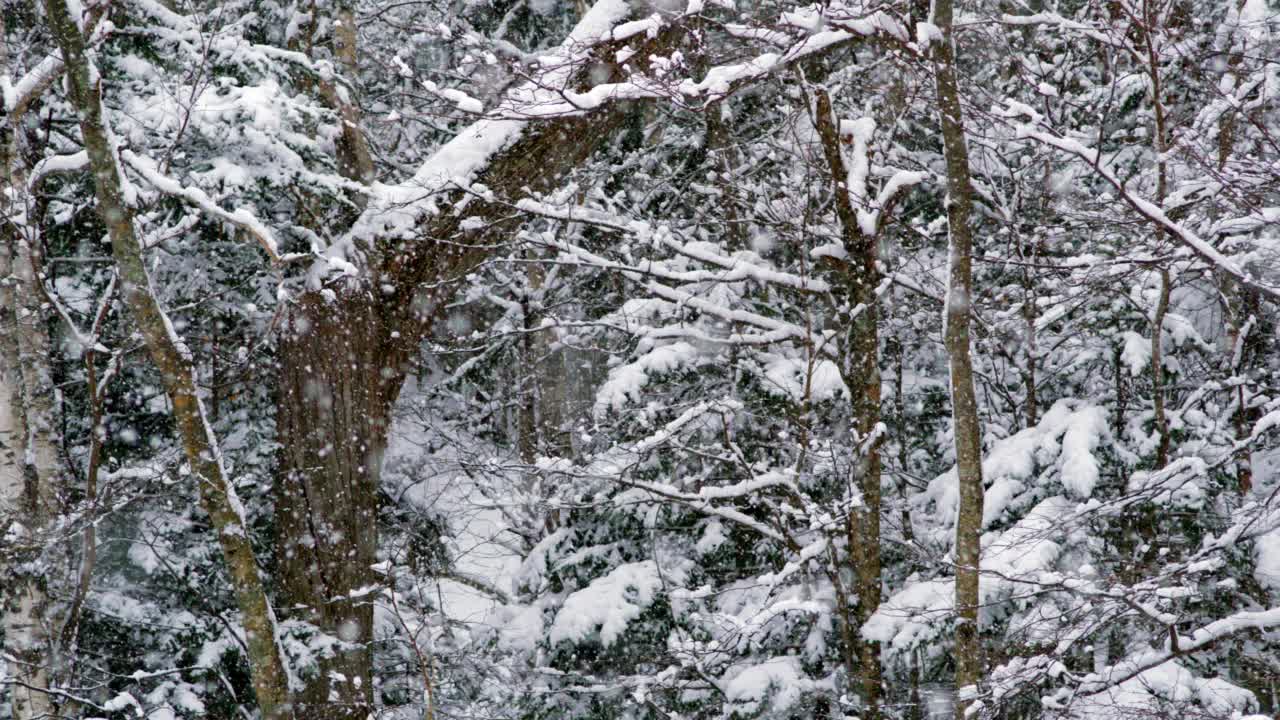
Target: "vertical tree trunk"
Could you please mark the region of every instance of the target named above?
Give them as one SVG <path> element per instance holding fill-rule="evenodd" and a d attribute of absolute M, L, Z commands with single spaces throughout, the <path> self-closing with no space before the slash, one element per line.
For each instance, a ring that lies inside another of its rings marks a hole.
<path fill-rule="evenodd" d="M 1168 145 L 1168 125 L 1162 94 L 1162 80 L 1157 42 L 1156 28 L 1159 23 L 1159 12 L 1149 0 L 1144 0 L 1141 33 L 1147 53 L 1147 70 L 1151 84 L 1154 123 L 1153 148 L 1157 173 L 1154 203 L 1163 207 L 1168 190 L 1167 166 L 1165 155 Z M 1167 268 L 1161 268 L 1159 294 L 1152 324 L 1151 360 L 1154 424 L 1159 436 L 1155 464 L 1157 470 L 1167 466 L 1171 442 L 1165 408 L 1165 396 L 1162 341 L 1164 321 L 1168 310 L 1170 298 L 1170 276 Z"/>
<path fill-rule="evenodd" d="M 1240 495 L 1249 495 L 1253 486 L 1252 458 L 1246 442 L 1252 432 L 1252 423 L 1257 413 L 1250 407 L 1252 395 L 1248 390 L 1242 375 L 1247 375 L 1260 335 L 1256 326 L 1261 309 L 1256 293 L 1238 289 L 1229 280 L 1223 283 L 1222 297 L 1235 299 L 1234 303 L 1223 300 L 1227 328 L 1226 332 L 1227 348 L 1231 354 L 1230 369 L 1232 375 L 1238 378 L 1234 400 L 1236 407 L 1232 421 L 1237 442 L 1247 445 L 1240 453 L 1236 459 L 1237 488 Z"/>
<path fill-rule="evenodd" d="M 519 339 L 519 358 L 515 386 L 519 389 L 517 443 L 522 463 L 526 466 L 526 492 L 532 507 L 527 508 L 529 518 L 542 517 L 541 530 L 547 535 L 559 528 L 560 516 L 558 509 L 547 509 L 550 489 L 544 485 L 543 475 L 533 467 L 539 456 L 565 457 L 573 451 L 570 435 L 563 427 L 566 414 L 566 370 L 563 349 L 555 349 L 553 341 L 554 330 L 540 326 L 546 315 L 543 307 L 548 289 L 548 273 L 535 253 L 525 255 L 528 262 L 525 268 L 526 286 L 520 301 L 522 313 L 521 322 L 523 331 Z M 553 272 L 550 277 L 554 284 L 555 276 Z M 539 534 L 532 542 L 542 538 Z"/>
<path fill-rule="evenodd" d="M 53 664 L 53 647 L 46 572 L 37 564 L 25 564 L 36 559 L 44 542 L 39 538 L 55 506 L 56 490 L 60 482 L 60 464 L 52 434 L 56 425 L 52 383 L 49 371 L 48 338 L 40 303 L 32 248 L 16 219 L 26 215 L 26 175 L 19 151 L 20 123 L 8 116 L 0 129 L 0 198 L 7 197 L 0 229 L 0 537 L 13 530 L 17 554 L 0 563 L 0 604 L 8 675 L 20 684 L 11 685 L 11 713 L 14 720 L 29 720 L 51 715 L 55 708 L 48 692 Z M 0 17 L 0 60 L 8 60 L 4 23 Z"/>
<path fill-rule="evenodd" d="M 881 506 L 880 407 L 881 381 L 878 359 L 878 315 L 875 293 L 875 243 L 873 238 L 864 238 L 863 251 L 850 265 L 859 268 L 850 275 L 850 293 L 854 307 L 863 308 L 849 329 L 849 353 L 846 376 L 856 381 L 848 387 L 853 395 L 854 420 L 861 446 L 854 476 L 862 495 L 862 504 L 850 513 L 849 522 L 852 551 L 858 590 L 858 620 L 864 625 L 881 604 L 880 514 Z M 867 705 L 863 718 L 878 720 L 882 677 L 879 643 L 864 638 L 861 643 L 861 670 L 864 699 Z"/>
<path fill-rule="evenodd" d="M 368 143 L 361 125 L 360 111 L 355 98 L 348 88 L 335 81 L 322 82 L 321 89 L 327 101 L 342 119 L 342 133 L 337 142 L 337 156 L 339 171 L 346 177 L 366 184 L 373 181 L 373 167 Z M 333 22 L 333 51 L 347 82 L 354 85 L 359 79 L 357 34 L 356 17 L 352 0 L 337 0 Z M 363 208 L 363 196 L 354 196 L 354 200 Z"/>
<path fill-rule="evenodd" d="M 1023 282 L 1023 293 L 1024 347 L 1025 368 L 1023 374 L 1026 397 L 1024 411 L 1026 427 L 1034 427 L 1038 422 L 1039 413 L 1037 383 L 1037 332 L 1036 327 L 1037 317 L 1035 281 L 1034 269 L 1024 267 Z M 1038 249 L 1033 240 L 1032 246 L 1033 250 L 1032 261 L 1037 260 L 1037 255 L 1033 252 Z"/>
<path fill-rule="evenodd" d="M 838 136 L 839 124 L 834 116 L 830 97 L 824 89 L 816 93 L 815 120 L 836 197 L 836 208 L 849 261 L 840 268 L 844 305 L 839 314 L 846 327 L 842 350 L 841 373 L 850 393 L 857 447 L 850 478 L 861 493 L 861 504 L 851 510 L 847 519 L 848 544 L 858 593 L 858 623 L 864 625 L 879 606 L 881 598 L 880 526 L 881 490 L 880 424 L 881 380 L 878 357 L 877 238 L 862 232 L 846 180 L 848 175 Z M 865 719 L 878 720 L 882 674 L 879 643 L 862 638 L 858 649 Z"/>
<path fill-rule="evenodd" d="M 141 333 L 172 404 L 176 425 L 190 467 L 197 480 L 201 504 L 216 530 L 241 613 L 255 693 L 264 718 L 271 719 L 289 716 L 287 675 L 278 643 L 274 618 L 246 532 L 244 511 L 222 465 L 220 450 L 208 424 L 195 380 L 192 358 L 155 297 L 142 256 L 142 246 L 134 230 L 133 210 L 123 201 L 121 172 L 103 113 L 100 93 L 82 37 L 65 0 L 44 0 L 49 29 L 60 48 L 66 68 L 70 100 L 80 117 L 80 129 L 94 179 L 98 214 L 108 231 L 120 280 L 122 297 Z"/>
<path fill-rule="evenodd" d="M 12 249 L 0 263 L 0 274 L 12 288 L 2 294 L 6 307 L 6 334 L 0 362 L 20 369 L 19 406 L 14 406 L 25 434 L 20 439 L 20 470 L 25 481 L 23 522 L 34 545 L 32 549 L 32 566 L 22 571 L 19 591 L 23 613 L 31 613 L 23 621 L 23 651 L 34 688 L 47 688 L 58 669 L 60 650 L 53 629 L 56 623 L 48 592 L 51 577 L 58 577 L 59 547 L 50 548 L 43 536 L 50 522 L 58 513 L 58 498 L 65 481 L 58 445 L 60 437 L 60 421 L 51 373 L 48 329 L 41 301 L 44 293 L 37 276 L 35 251 L 22 233 L 14 233 Z M 38 717 L 53 704 L 48 694 L 32 690 L 32 717 Z"/>
<path fill-rule="evenodd" d="M 1151 352 L 1151 361 L 1154 424 L 1158 439 L 1155 467 L 1156 471 L 1167 466 L 1171 442 L 1165 404 L 1165 389 L 1162 339 L 1164 323 L 1169 306 L 1170 296 L 1170 277 L 1167 269 L 1160 269 L 1160 287 L 1152 325 Z"/>
<path fill-rule="evenodd" d="M 717 167 L 717 186 L 723 194 L 721 204 L 724 215 L 724 233 L 727 247 L 735 253 L 748 247 L 747 225 L 740 216 L 741 198 L 734 175 L 742 161 L 733 143 L 734 139 L 729 124 L 729 103 L 725 102 L 706 112 L 706 146 L 713 159 L 713 166 Z"/>
<path fill-rule="evenodd" d="M 59 452 L 61 419 L 50 364 L 51 357 L 49 331 L 43 300 L 44 290 L 39 274 L 40 259 L 37 249 L 25 233 L 17 235 L 12 258 L 12 279 L 15 284 L 15 313 L 19 359 L 21 368 L 23 408 L 28 434 L 28 461 L 35 476 L 39 503 L 45 514 L 51 514 L 56 510 L 59 492 L 64 482 L 64 470 Z"/>
<path fill-rule="evenodd" d="M 281 445 L 277 499 L 277 547 L 282 596 L 293 615 L 306 620 L 338 642 L 331 656 L 321 659 L 315 675 L 303 670 L 305 687 L 295 700 L 298 718 L 364 720 L 373 710 L 370 645 L 376 589 L 372 566 L 376 561 L 380 470 L 390 422 L 390 409 L 405 377 L 401 353 L 387 347 L 387 334 L 375 297 L 360 287 L 349 287 L 332 303 L 313 293 L 303 297 L 292 311 L 280 338 L 277 425 Z"/>
<path fill-rule="evenodd" d="M 4 279 L 0 297 L 0 535 L 17 540 L 4 550 L 0 581 L 4 632 L 7 675 L 15 681 L 10 690 L 12 716 L 14 720 L 31 720 L 52 716 L 54 706 L 46 690 L 50 687 L 48 619 L 46 613 L 48 602 L 44 576 L 36 567 L 23 567 L 38 554 L 41 543 L 38 537 L 46 512 L 37 478 L 27 472 L 26 454 L 28 431 L 22 406 L 22 380 L 16 324 L 10 245 L 6 243 L 0 250 L 0 278 Z"/>
<path fill-rule="evenodd" d="M 983 677 L 983 659 L 978 623 L 980 596 L 980 540 L 982 525 L 984 493 L 981 460 L 981 435 L 974 384 L 970 339 L 970 312 L 972 292 L 972 215 L 974 198 L 956 73 L 952 0 L 934 0 L 934 21 L 942 37 L 932 48 L 936 90 L 948 180 L 947 210 L 950 240 L 948 285 L 944 340 L 949 358 L 955 448 L 960 499 L 956 528 L 956 572 L 955 605 L 957 611 L 955 649 L 957 698 L 956 717 L 964 718 L 973 693 Z"/>

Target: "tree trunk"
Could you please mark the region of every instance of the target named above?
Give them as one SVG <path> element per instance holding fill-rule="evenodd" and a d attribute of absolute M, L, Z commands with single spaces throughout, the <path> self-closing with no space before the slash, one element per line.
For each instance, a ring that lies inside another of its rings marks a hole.
<path fill-rule="evenodd" d="M 1144 0 L 1141 34 L 1145 44 L 1148 65 L 1147 70 L 1151 85 L 1154 124 L 1153 151 L 1157 173 L 1154 203 L 1163 207 L 1167 195 L 1168 177 L 1165 155 L 1168 145 L 1168 124 L 1163 100 L 1159 53 L 1156 46 L 1156 28 L 1158 21 L 1158 12 L 1148 0 Z M 1171 441 L 1165 407 L 1165 393 L 1163 363 L 1163 328 L 1170 301 L 1170 276 L 1167 268 L 1161 267 L 1160 272 L 1160 286 L 1152 326 L 1151 365 L 1153 388 L 1154 427 L 1159 436 L 1155 464 L 1155 470 L 1163 469 L 1168 463 Z"/>
<path fill-rule="evenodd" d="M 374 297 L 353 286 L 334 303 L 309 294 L 292 310 L 279 342 L 278 434 L 281 444 L 276 514 L 282 599 L 292 614 L 311 623 L 338 641 L 332 656 L 321 659 L 315 675 L 303 669 L 304 690 L 295 698 L 298 718 L 347 718 L 362 720 L 373 711 L 370 645 L 376 591 L 372 565 L 376 562 L 379 476 L 390 422 L 390 409 L 404 379 L 403 353 L 388 351 L 384 326 Z"/>
<path fill-rule="evenodd" d="M 856 578 L 859 625 L 865 624 L 881 603 L 880 525 L 881 493 L 880 421 L 881 379 L 878 358 L 878 316 L 877 281 L 878 238 L 862 232 L 846 180 L 848 174 L 840 144 L 837 122 L 828 93 L 820 89 L 816 95 L 815 120 L 836 197 L 836 208 L 848 261 L 839 268 L 843 303 L 837 314 L 845 327 L 841 356 L 841 374 L 850 392 L 855 436 L 855 456 L 850 478 L 861 494 L 861 503 L 850 511 L 846 522 L 851 563 Z M 882 677 L 879 644 L 863 638 L 858 649 L 865 719 L 878 720 Z"/>
<path fill-rule="evenodd" d="M 1165 467 L 1168 463 L 1171 441 L 1165 403 L 1165 392 L 1163 346 L 1163 328 L 1170 302 L 1170 277 L 1168 271 L 1162 268 L 1160 272 L 1160 286 L 1152 326 L 1151 351 L 1151 361 L 1154 425 L 1158 438 L 1157 450 L 1154 469 L 1159 470 Z"/>
<path fill-rule="evenodd" d="M 872 248 L 851 263 L 860 267 L 860 271 L 851 273 L 850 292 L 854 307 L 862 307 L 862 311 L 850 326 L 846 376 L 855 381 L 849 388 L 853 396 L 854 421 L 860 449 L 852 474 L 862 494 L 862 504 L 850 512 L 849 519 L 852 558 L 858 587 L 858 618 L 860 625 L 865 624 L 879 607 L 881 600 L 880 514 L 881 506 L 880 408 L 881 380 L 878 362 L 878 316 L 875 293 L 875 264 L 874 241 L 864 243 Z M 862 716 L 868 720 L 878 720 L 882 678 L 879 643 L 864 638 L 861 643 L 861 670 L 865 710 Z"/>
<path fill-rule="evenodd" d="M 0 226 L 0 538 L 13 531 L 13 555 L 0 558 L 0 604 L 9 678 L 19 683 L 11 686 L 11 713 L 13 720 L 28 720 L 49 716 L 55 709 L 48 691 L 54 660 L 52 621 L 49 615 L 48 571 L 39 561 L 45 542 L 41 536 L 55 507 L 56 491 L 62 480 L 54 434 L 57 423 L 49 361 L 47 328 L 41 306 L 32 247 L 19 220 L 29 209 L 17 206 L 27 199 L 25 166 L 18 150 L 21 126 L 16 117 L 7 117 L 0 128 L 0 188 L 6 190 L 9 204 L 3 208 L 4 225 Z M 4 44 L 5 27 L 0 17 L 0 59 L 9 57 Z"/>
<path fill-rule="evenodd" d="M 0 295 L 0 536 L 16 540 L 1 552 L 0 586 L 6 590 L 0 597 L 3 607 L 4 650 L 7 658 L 6 673 L 13 683 L 10 687 L 11 713 L 14 720 L 31 720 L 52 716 L 53 706 L 47 690 L 50 686 L 49 653 L 48 599 L 44 574 L 35 566 L 24 566 L 38 556 L 41 543 L 39 537 L 46 511 L 37 479 L 27 472 L 26 451 L 28 432 L 22 407 L 21 376 L 13 284 L 9 278 L 12 268 L 10 244 L 0 249 L 0 277 L 5 278 Z"/>
<path fill-rule="evenodd" d="M 984 489 L 981 461 L 981 430 L 978 416 L 970 342 L 970 312 L 972 292 L 972 217 L 974 197 L 956 74 L 952 0 L 934 0 L 934 22 L 942 36 L 932 47 L 936 90 L 948 180 L 949 271 L 944 340 L 949 358 L 955 449 L 960 498 L 956 528 L 955 552 L 956 568 L 955 605 L 957 614 L 955 648 L 957 700 L 955 717 L 963 719 L 984 673 L 978 622 L 980 598 L 980 542 L 983 513 Z"/>
<path fill-rule="evenodd" d="M 45 0 L 48 27 L 60 48 L 65 63 L 70 100 L 79 115 L 81 133 L 94 179 L 98 214 L 108 231 L 121 286 L 122 297 L 142 335 L 150 355 L 160 373 L 174 412 L 175 421 L 189 467 L 197 479 L 201 505 L 216 530 L 241 613 L 255 694 L 264 719 L 285 718 L 289 713 L 287 677 L 276 634 L 275 618 L 265 593 L 245 527 L 244 510 L 223 468 L 220 450 L 207 421 L 194 376 L 192 358 L 155 297 L 143 259 L 141 242 L 135 233 L 133 211 L 123 199 L 123 181 L 103 112 L 99 86 L 90 79 L 94 77 L 84 42 L 65 0 Z"/>
<path fill-rule="evenodd" d="M 326 98 L 342 119 L 342 133 L 336 144 L 339 171 L 346 177 L 366 184 L 374 181 L 373 167 L 368 144 L 360 123 L 361 119 L 359 108 L 348 90 L 334 82 L 326 82 L 320 87 Z M 359 78 L 356 17 L 352 0 L 337 0 L 335 10 L 332 50 L 348 82 L 354 85 Z M 356 201 L 362 205 L 364 197 L 356 196 Z"/>
<path fill-rule="evenodd" d="M 44 291 L 38 270 L 40 262 L 37 250 L 24 234 L 19 234 L 12 257 L 13 279 L 16 283 L 15 306 L 18 352 L 21 365 L 23 408 L 27 428 L 28 460 L 36 480 L 39 504 L 45 514 L 50 514 L 56 509 L 59 490 L 63 487 L 64 470 L 59 451 L 60 437 L 60 414 L 50 364 L 51 353 L 47 316 L 43 306 Z"/>
<path fill-rule="evenodd" d="M 1252 458 L 1246 442 L 1251 435 L 1253 422 L 1257 419 L 1257 410 L 1250 407 L 1252 396 L 1246 381 L 1253 358 L 1259 351 L 1259 338 L 1264 336 L 1257 324 L 1263 310 L 1256 294 L 1238 288 L 1229 279 L 1219 284 L 1226 327 L 1226 347 L 1231 359 L 1229 364 L 1231 375 L 1238 378 L 1233 400 L 1236 407 L 1232 420 L 1236 441 L 1246 446 L 1236 458 L 1237 490 L 1243 496 L 1247 496 L 1253 488 L 1253 475 Z"/>
<path fill-rule="evenodd" d="M 1025 366 L 1023 377 L 1026 396 L 1024 411 L 1026 427 L 1031 428 L 1038 424 L 1039 413 L 1037 383 L 1037 335 L 1036 278 L 1031 267 L 1024 268 L 1023 279 L 1024 358 Z M 1033 239 L 1032 246 L 1033 250 L 1032 261 L 1036 261 L 1038 247 Z"/>
<path fill-rule="evenodd" d="M 58 546 L 52 546 L 44 536 L 50 520 L 58 513 L 58 497 L 65 480 L 59 451 L 60 423 L 51 373 L 48 328 L 40 300 L 44 296 L 36 272 L 37 260 L 32 247 L 22 233 L 14 233 L 12 251 L 5 249 L 6 256 L 0 263 L 0 277 L 7 278 L 3 297 L 6 333 L 0 359 L 5 366 L 19 369 L 20 384 L 13 410 L 24 433 L 18 438 L 18 471 L 24 478 L 23 519 L 27 537 L 33 543 L 26 558 L 33 564 L 21 571 L 17 589 L 19 613 L 14 639 L 29 675 L 24 681 L 31 685 L 28 717 L 39 718 L 53 706 L 51 697 L 38 689 L 47 689 L 59 666 L 59 647 L 54 633 L 55 619 L 48 592 L 51 577 L 58 577 Z"/>
<path fill-rule="evenodd" d="M 547 286 L 549 278 L 553 285 L 558 277 L 553 273 L 549 275 L 537 256 L 531 252 L 526 255 L 528 263 L 525 267 L 526 287 L 520 299 L 522 331 L 519 340 L 515 385 L 519 393 L 518 401 L 517 444 L 521 460 L 525 467 L 525 492 L 530 504 L 526 511 L 530 519 L 541 517 L 541 534 L 533 537 L 531 543 L 558 529 L 560 521 L 560 510 L 547 507 L 551 492 L 542 473 L 535 467 L 537 459 L 542 456 L 565 457 L 572 453 L 571 433 L 565 430 L 567 369 L 564 349 L 555 347 L 554 329 L 541 327 L 546 315 L 544 307 L 547 293 L 554 289 Z"/>

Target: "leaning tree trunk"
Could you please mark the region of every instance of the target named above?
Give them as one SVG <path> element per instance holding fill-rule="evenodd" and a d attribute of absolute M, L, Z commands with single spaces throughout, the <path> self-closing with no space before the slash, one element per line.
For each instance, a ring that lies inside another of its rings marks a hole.
<path fill-rule="evenodd" d="M 984 493 L 981 460 L 981 440 L 970 343 L 970 315 L 972 292 L 972 214 L 975 193 L 971 179 L 955 64 L 955 49 L 952 26 L 952 0 L 934 0 L 934 22 L 942 36 L 933 48 L 933 63 L 948 182 L 949 270 L 944 342 L 949 356 L 954 438 L 960 496 L 955 539 L 956 578 L 955 583 L 956 631 L 954 655 L 956 663 L 956 718 L 964 720 L 972 696 L 983 677 L 983 659 L 978 623 L 980 599 L 980 540 L 982 525 Z"/>
<path fill-rule="evenodd" d="M 245 513 L 223 468 L 220 449 L 209 425 L 197 389 L 192 358 L 155 297 L 143 259 L 141 242 L 135 231 L 134 214 L 122 195 L 123 180 L 103 111 L 99 84 L 86 52 L 85 43 L 65 0 L 44 0 L 48 26 L 61 51 L 66 68 L 68 96 L 80 119 L 80 130 L 94 180 L 98 214 L 107 229 L 121 285 L 121 295 L 139 330 L 172 404 L 177 429 L 189 465 L 197 482 L 201 505 L 214 525 L 236 596 L 245 633 L 253 686 L 263 717 L 272 720 L 289 716 L 288 682 L 274 618 L 247 535 Z"/>
<path fill-rule="evenodd" d="M 373 703 L 371 656 L 374 580 L 371 567 L 376 561 L 379 475 L 393 404 L 438 310 L 461 280 L 519 226 L 508 205 L 535 190 L 544 190 L 581 162 L 622 124 L 624 112 L 612 106 L 584 115 L 533 121 L 505 148 L 494 154 L 476 180 L 493 190 L 500 202 L 486 202 L 454 191 L 440 201 L 442 208 L 469 202 L 465 215 L 488 221 L 486 232 L 470 235 L 461 229 L 462 216 L 449 212 L 423 218 L 415 241 L 372 239 L 371 278 L 361 281 L 341 280 L 332 299 L 317 291 L 309 291 L 290 304 L 279 346 L 278 439 L 281 445 L 276 507 L 281 589 L 291 613 L 314 624 L 317 630 L 339 641 L 333 654 L 302 678 L 305 687 L 298 695 L 297 716 L 304 720 L 365 720 Z M 605 43 L 599 56 L 610 58 L 618 46 Z M 671 39 L 661 34 L 653 43 Z"/>

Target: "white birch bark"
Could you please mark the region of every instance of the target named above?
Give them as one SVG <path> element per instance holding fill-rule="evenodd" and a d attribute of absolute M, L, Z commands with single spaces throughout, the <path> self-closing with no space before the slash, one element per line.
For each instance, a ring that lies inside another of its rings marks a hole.
<path fill-rule="evenodd" d="M 0 529 L 4 539 L 0 543 L 7 551 L 1 554 L 3 577 L 3 604 L 4 654 L 13 720 L 31 720 L 51 716 L 53 710 L 49 695 L 48 636 L 44 615 L 48 602 L 43 575 L 29 564 L 39 544 L 38 536 L 43 518 L 38 482 L 26 473 L 26 428 L 21 397 L 21 375 L 14 318 L 14 293 L 11 278 L 11 256 L 7 244 L 0 252 L 0 279 L 4 280 L 0 295 Z"/>
<path fill-rule="evenodd" d="M 0 624 L 4 632 L 5 685 L 9 691 L 12 720 L 30 720 L 52 716 L 53 707 L 49 693 L 50 668 L 48 606 L 45 574 L 35 564 L 37 549 L 45 545 L 40 536 L 51 506 L 54 471 L 40 474 L 42 460 L 46 470 L 57 465 L 56 445 L 35 453 L 39 459 L 35 464 L 37 473 L 27 474 L 29 430 L 23 381 L 24 376 L 20 360 L 20 328 L 14 272 L 14 252 L 25 253 L 29 277 L 35 278 L 28 245 L 22 237 L 20 223 L 25 214 L 25 173 L 18 151 L 18 124 L 16 118 L 6 116 L 0 128 L 0 287 Z M 44 367 L 48 378 L 47 331 L 39 320 L 38 301 L 32 298 L 36 311 L 25 326 L 33 333 L 33 349 L 44 356 L 32 356 L 33 368 Z M 4 28 L 0 20 L 0 61 L 9 62 L 8 48 L 3 46 Z M 47 414 L 41 427 L 46 432 L 55 427 Z M 52 399 L 41 399 L 40 407 L 53 408 Z"/>

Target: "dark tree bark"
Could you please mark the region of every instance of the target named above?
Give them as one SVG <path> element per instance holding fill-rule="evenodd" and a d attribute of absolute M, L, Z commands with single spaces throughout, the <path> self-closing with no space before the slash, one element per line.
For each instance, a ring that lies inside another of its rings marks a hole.
<path fill-rule="evenodd" d="M 816 95 L 815 120 L 835 194 L 835 204 L 848 261 L 838 267 L 843 305 L 838 316 L 845 327 L 841 350 L 841 374 L 850 392 L 857 446 L 850 479 L 860 491 L 862 503 L 848 514 L 846 526 L 851 564 L 856 579 L 858 625 L 865 624 L 880 605 L 882 584 L 880 543 L 881 479 L 880 434 L 881 412 L 881 377 L 878 358 L 879 340 L 877 285 L 878 237 L 862 232 L 846 180 L 848 173 L 840 146 L 838 126 L 827 91 L 819 90 Z M 879 643 L 863 639 L 857 642 L 865 719 L 879 720 L 882 674 Z"/>
<path fill-rule="evenodd" d="M 447 212 L 424 219 L 416 240 L 377 244 L 370 280 L 341 280 L 332 300 L 310 291 L 289 306 L 279 347 L 278 437 L 281 444 L 277 509 L 282 594 L 290 611 L 344 642 L 334 657 L 324 660 L 297 698 L 297 717 L 318 720 L 364 720 L 371 711 L 372 566 L 376 561 L 379 474 L 394 402 L 436 313 L 461 280 L 518 226 L 519 218 L 508 205 L 535 190 L 544 190 L 577 165 L 622 124 L 623 112 L 611 106 L 588 115 L 532 121 L 516 141 L 495 156 L 476 180 L 488 186 L 502 202 L 483 202 L 471 196 L 465 215 L 489 221 L 485 232 L 469 234 L 460 228 L 463 216 Z M 457 190 L 439 203 L 443 208 L 459 204 L 465 197 Z"/>
<path fill-rule="evenodd" d="M 316 676 L 304 676 L 305 688 L 294 698 L 298 717 L 366 717 L 372 706 L 369 647 L 372 626 L 373 572 L 377 543 L 377 496 L 382 454 L 386 446 L 390 407 L 403 374 L 393 366 L 385 377 L 384 334 L 374 301 L 357 288 L 332 304 L 315 295 L 302 298 L 280 335 L 277 428 L 281 440 L 277 516 L 279 572 L 283 604 L 294 614 L 335 635 L 342 643 L 332 657 L 321 661 Z"/>
<path fill-rule="evenodd" d="M 1163 345 L 1163 328 L 1170 302 L 1170 276 L 1168 270 L 1161 268 L 1160 273 L 1160 284 L 1154 316 L 1152 323 L 1151 356 L 1150 364 L 1152 373 L 1153 413 L 1155 430 L 1159 437 L 1154 468 L 1158 470 L 1164 468 L 1168 463 L 1171 441 L 1170 432 L 1166 409 Z"/>

